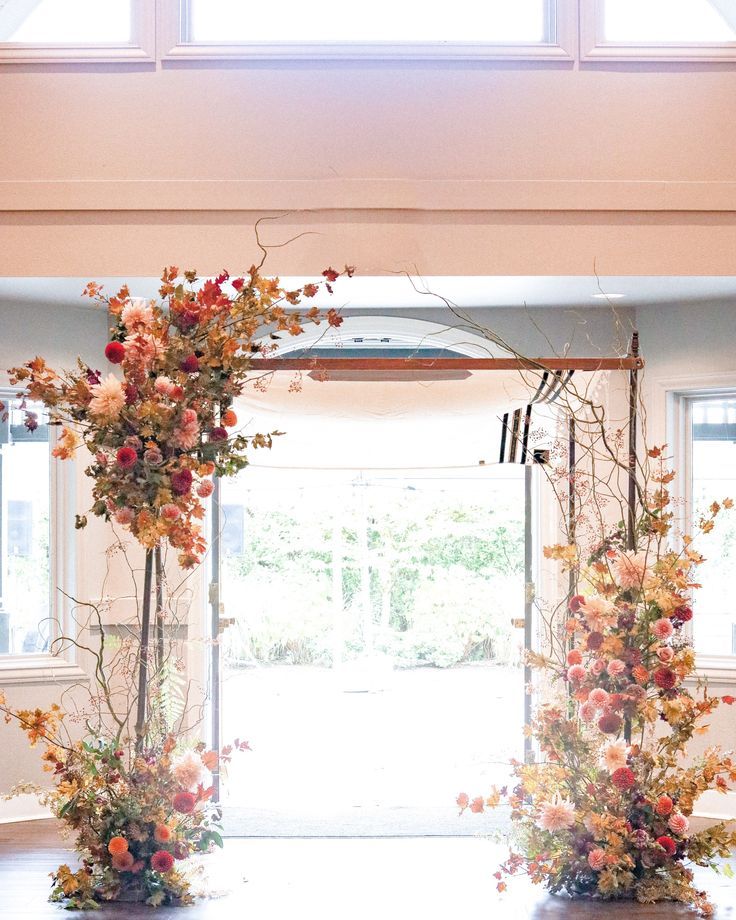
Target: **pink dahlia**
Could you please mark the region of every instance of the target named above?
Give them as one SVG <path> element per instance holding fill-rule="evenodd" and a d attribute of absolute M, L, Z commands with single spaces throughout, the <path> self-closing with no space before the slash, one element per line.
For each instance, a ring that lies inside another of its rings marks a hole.
<path fill-rule="evenodd" d="M 595 704 L 587 700 L 586 702 L 582 703 L 579 709 L 579 713 L 580 719 L 584 722 L 589 723 L 593 721 L 597 714 L 597 708 Z"/>
<path fill-rule="evenodd" d="M 674 628 L 670 619 L 664 617 L 659 619 L 658 619 L 651 624 L 651 630 L 655 637 L 661 641 L 663 641 L 671 637 L 674 631 Z"/>
<path fill-rule="evenodd" d="M 568 652 L 566 660 L 568 665 L 578 665 L 582 664 L 583 658 L 581 651 L 578 649 L 573 649 Z"/>
<path fill-rule="evenodd" d="M 689 830 L 689 822 L 688 818 L 680 813 L 675 813 L 670 816 L 668 823 L 668 827 L 675 833 L 680 836 L 686 836 Z"/>
<path fill-rule="evenodd" d="M 588 699 L 592 702 L 599 706 L 605 705 L 608 702 L 609 696 L 608 692 L 602 688 L 594 688 L 590 693 Z"/>
<path fill-rule="evenodd" d="M 576 683 L 582 682 L 586 676 L 586 670 L 581 664 L 575 664 L 570 667 L 567 672 L 567 675 L 570 680 Z"/>
<path fill-rule="evenodd" d="M 89 404 L 89 413 L 102 421 L 111 422 L 116 420 L 125 404 L 125 396 L 122 384 L 110 373 L 106 378 L 99 383 L 91 387 L 92 398 Z"/>
<path fill-rule="evenodd" d="M 134 511 L 128 507 L 123 507 L 114 512 L 114 519 L 118 524 L 125 525 L 129 525 L 133 520 L 135 516 Z"/>
<path fill-rule="evenodd" d="M 607 864 L 607 856 L 605 852 L 602 848 L 595 848 L 588 853 L 588 865 L 595 871 L 601 871 Z"/>
<path fill-rule="evenodd" d="M 181 512 L 178 506 L 172 503 L 166 503 L 161 508 L 161 516 L 168 521 L 176 521 L 180 516 Z"/>
<path fill-rule="evenodd" d="M 621 659 L 612 659 L 608 664 L 606 670 L 611 677 L 617 677 L 625 671 L 626 665 Z"/>
<path fill-rule="evenodd" d="M 198 496 L 202 498 L 206 498 L 210 496 L 214 490 L 214 486 L 213 482 L 209 479 L 203 479 L 198 485 L 196 490 Z"/>

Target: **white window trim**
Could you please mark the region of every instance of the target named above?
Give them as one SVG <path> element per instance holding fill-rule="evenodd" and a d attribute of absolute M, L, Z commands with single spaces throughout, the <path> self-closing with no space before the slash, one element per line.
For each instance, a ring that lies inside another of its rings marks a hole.
<path fill-rule="evenodd" d="M 465 43 L 448 42 L 398 43 L 361 42 L 287 43 L 238 42 L 230 44 L 198 42 L 190 42 L 185 39 L 189 0 L 159 0 L 159 31 L 162 38 L 162 47 L 168 49 L 162 56 L 162 60 L 195 61 L 220 60 L 354 60 L 541 61 L 565 61 L 574 59 L 576 24 L 576 0 L 547 0 L 548 12 L 554 24 L 555 41 L 549 43 L 515 44 Z"/>
<path fill-rule="evenodd" d="M 75 579 L 75 547 L 74 514 L 76 494 L 74 461 L 60 461 L 50 458 L 50 529 L 49 538 L 50 616 L 53 622 L 60 625 L 66 635 L 74 629 L 73 602 L 58 590 L 63 585 L 67 594 L 73 594 Z M 0 687 L 21 684 L 78 682 L 87 678 L 85 671 L 77 663 L 75 651 L 72 647 L 55 655 L 48 653 L 0 655 Z M 0 400 L 17 397 L 21 391 L 13 388 L 0 388 Z M 49 427 L 49 453 L 57 437 L 55 428 Z"/>
<path fill-rule="evenodd" d="M 0 63 L 92 63 L 125 62 L 133 63 L 152 62 L 156 61 L 156 0 L 131 0 L 131 41 L 126 43 L 38 43 L 0 42 Z"/>
<path fill-rule="evenodd" d="M 604 8 L 605 0 L 579 0 L 579 34 L 580 42 L 579 55 L 582 62 L 602 61 L 619 62 L 649 61 L 654 62 L 727 62 L 736 61 L 736 42 L 657 43 L 607 42 L 604 36 Z"/>
<path fill-rule="evenodd" d="M 709 374 L 656 380 L 655 412 L 666 419 L 666 441 L 672 454 L 676 477 L 672 485 L 672 495 L 681 501 L 686 511 L 679 523 L 685 532 L 692 531 L 690 511 L 692 507 L 691 478 L 689 474 L 691 467 L 691 447 L 688 435 L 688 410 L 692 397 L 720 396 L 736 391 L 736 373 Z M 711 684 L 733 685 L 736 668 L 736 655 L 710 655 L 698 654 L 696 649 L 696 675 L 706 677 Z M 691 641 L 693 637 L 691 624 L 687 624 L 687 634 Z"/>

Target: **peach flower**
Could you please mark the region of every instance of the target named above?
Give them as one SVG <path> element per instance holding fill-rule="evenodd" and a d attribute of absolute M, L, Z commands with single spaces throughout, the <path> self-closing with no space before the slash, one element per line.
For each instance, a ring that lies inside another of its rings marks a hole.
<path fill-rule="evenodd" d="M 656 654 L 660 661 L 664 663 L 669 663 L 673 660 L 674 656 L 674 651 L 671 647 L 667 646 L 659 646 L 656 650 Z"/>
<path fill-rule="evenodd" d="M 125 405 L 125 397 L 122 384 L 110 373 L 105 379 L 91 388 L 92 398 L 89 404 L 89 412 L 101 421 L 106 422 L 111 422 L 116 420 Z"/>
<path fill-rule="evenodd" d="M 612 602 L 600 596 L 594 596 L 586 598 L 580 609 L 592 631 L 602 631 L 614 624 L 617 618 L 616 609 Z"/>
<path fill-rule="evenodd" d="M 144 298 L 131 298 L 130 302 L 123 308 L 121 315 L 122 322 L 130 331 L 138 331 L 151 325 L 154 319 L 153 312 L 150 306 Z"/>
<path fill-rule="evenodd" d="M 621 739 L 610 743 L 604 748 L 602 755 L 602 761 L 608 771 L 612 774 L 616 770 L 627 765 L 627 759 L 628 749 L 625 740 Z"/>
<path fill-rule="evenodd" d="M 644 551 L 634 554 L 619 553 L 612 566 L 614 576 L 619 586 L 625 590 L 632 589 L 640 589 L 648 584 L 651 579 L 651 573 L 647 566 L 648 553 Z"/>
<path fill-rule="evenodd" d="M 602 848 L 595 848 L 588 853 L 588 865 L 595 871 L 601 871 L 607 864 L 607 856 L 605 852 Z"/>
<path fill-rule="evenodd" d="M 570 828 L 575 822 L 575 810 L 574 806 L 571 802 L 556 795 L 552 801 L 545 803 L 541 806 L 541 811 L 536 823 L 538 827 L 552 833 Z"/>

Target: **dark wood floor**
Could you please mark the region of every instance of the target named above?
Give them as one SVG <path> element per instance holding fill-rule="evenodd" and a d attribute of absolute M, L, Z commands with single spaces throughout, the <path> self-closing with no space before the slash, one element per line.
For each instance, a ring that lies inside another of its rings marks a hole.
<path fill-rule="evenodd" d="M 220 894 L 189 909 L 165 908 L 156 911 L 137 905 L 106 906 L 103 914 L 127 920 L 139 918 L 205 920 L 312 920 L 380 920 L 434 918 L 505 920 L 607 920 L 611 918 L 638 920 L 693 917 L 686 909 L 672 905 L 643 906 L 628 904 L 607 905 L 550 897 L 522 881 L 512 883 L 508 894 L 497 896 L 491 874 L 503 849 L 487 840 L 467 838 L 408 838 L 402 839 L 277 839 L 228 839 L 224 854 L 209 857 L 209 889 Z M 0 825 L 0 919 L 13 920 L 100 916 L 100 912 L 67 913 L 47 902 L 49 872 L 62 862 L 74 860 L 52 821 Z M 699 876 L 699 884 L 711 892 L 718 906 L 717 919 L 736 918 L 736 883 L 708 871 Z"/>

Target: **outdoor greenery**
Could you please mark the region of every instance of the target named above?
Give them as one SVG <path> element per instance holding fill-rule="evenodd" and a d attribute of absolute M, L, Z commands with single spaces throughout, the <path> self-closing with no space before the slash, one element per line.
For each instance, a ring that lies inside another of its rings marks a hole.
<path fill-rule="evenodd" d="M 389 485 L 363 481 L 336 489 L 250 490 L 237 493 L 245 510 L 229 504 L 230 528 L 243 522 L 243 532 L 225 543 L 235 550 L 224 558 L 224 589 L 227 615 L 236 621 L 225 642 L 229 663 L 278 662 L 329 664 L 367 654 L 388 655 L 398 664 L 447 666 L 480 659 L 508 660 L 514 644 L 510 620 L 523 614 L 523 500 L 521 483 L 512 480 L 502 483 L 479 482 L 473 486 L 396 482 Z"/>

